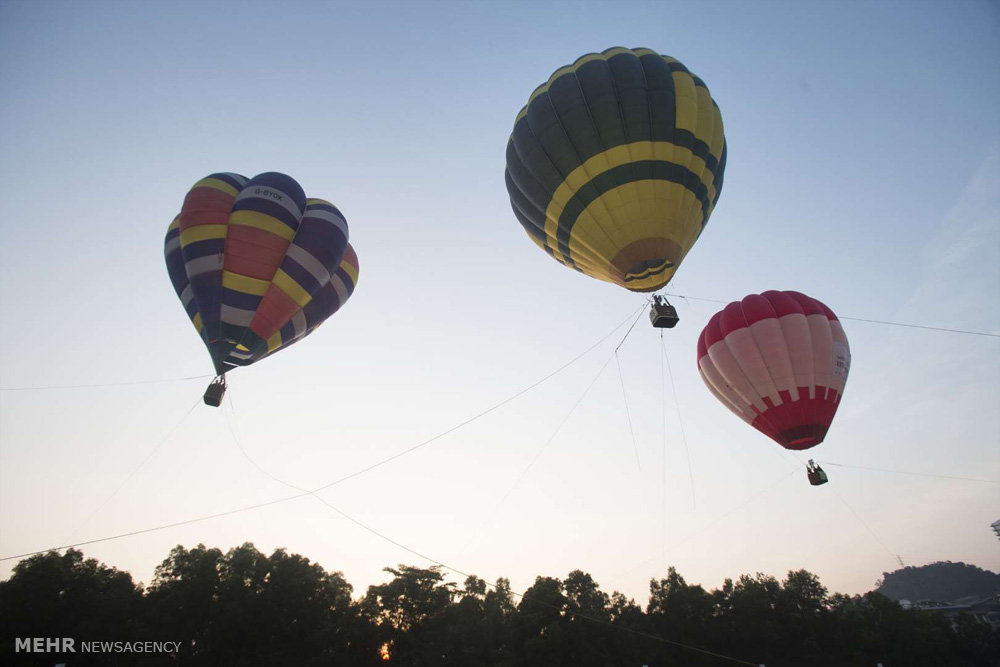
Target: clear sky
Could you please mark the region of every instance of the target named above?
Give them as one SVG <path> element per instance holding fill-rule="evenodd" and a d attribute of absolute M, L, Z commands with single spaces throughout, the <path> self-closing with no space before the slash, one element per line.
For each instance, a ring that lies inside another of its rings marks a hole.
<path fill-rule="evenodd" d="M 1000 334 L 1000 12 L 994 2 L 385 2 L 345 3 L 70 2 L 1 0 L 0 25 L 0 557 L 149 528 L 282 498 L 294 493 L 273 478 L 313 490 L 443 433 L 526 388 L 581 353 L 642 307 L 646 298 L 567 270 L 536 249 L 512 215 L 503 178 L 505 144 L 519 108 L 552 71 L 585 53 L 616 46 L 645 46 L 676 57 L 706 81 L 723 112 L 729 149 L 724 191 L 708 226 L 669 288 L 676 294 L 727 301 L 768 289 L 797 289 L 823 301 L 840 315 Z M 506 575 L 521 592 L 539 575 L 562 577 L 577 567 L 645 604 L 650 580 L 674 565 L 691 582 L 717 588 L 726 576 L 807 568 L 834 591 L 860 594 L 896 567 L 952 559 L 1000 571 L 1000 545 L 988 525 L 1000 517 L 1000 484 L 902 474 L 898 471 L 1000 481 L 1000 339 L 844 320 L 854 359 L 845 397 L 826 442 L 807 454 L 827 464 L 831 484 L 810 488 L 799 456 L 785 452 L 716 403 L 697 375 L 696 337 L 720 303 L 676 299 L 683 321 L 664 336 L 671 374 L 665 375 L 659 334 L 642 318 L 614 360 L 625 326 L 565 370 L 499 409 L 400 458 L 321 492 L 327 503 L 402 545 L 487 580 Z M 161 250 L 165 231 L 191 185 L 212 171 L 273 172 L 292 174 L 310 196 L 328 198 L 346 215 L 361 267 L 358 288 L 348 304 L 308 340 L 232 375 L 224 409 L 199 404 L 205 386 L 212 364 L 168 283 Z M 174 545 L 231 547 L 250 540 L 265 553 L 282 546 L 345 574 L 359 595 L 395 564 L 431 565 L 307 497 L 255 510 L 88 546 L 84 551 L 147 582 Z M 63 385 L 111 385 L 76 389 L 25 389 Z"/>

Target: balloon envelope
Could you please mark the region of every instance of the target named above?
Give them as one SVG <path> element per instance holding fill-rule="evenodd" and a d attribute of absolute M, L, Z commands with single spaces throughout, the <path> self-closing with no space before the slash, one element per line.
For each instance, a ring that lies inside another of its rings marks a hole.
<path fill-rule="evenodd" d="M 850 351 L 845 333 L 835 314 L 820 301 L 795 291 L 768 291 L 761 294 L 753 294 L 730 304 L 714 315 L 701 333 L 698 342 L 698 365 L 701 376 L 711 392 L 735 414 L 787 449 L 798 450 L 810 448 L 822 442 L 838 408 L 850 367 Z"/>
<path fill-rule="evenodd" d="M 534 92 L 516 119 L 507 147 L 505 179 L 514 213 L 532 240 L 557 261 L 588 275 L 639 292 L 655 291 L 666 285 L 704 228 L 721 193 L 726 159 L 726 145 L 721 114 L 704 83 L 677 60 L 648 49 L 611 48 L 599 54 L 591 53 L 558 70 Z"/>
<path fill-rule="evenodd" d="M 215 173 L 199 181 L 188 191 L 181 212 L 168 227 L 165 243 L 165 258 L 170 279 L 191 321 L 208 348 L 217 373 L 253 363 L 304 337 L 339 309 L 352 294 L 358 278 L 358 258 L 348 242 L 348 226 L 342 214 L 328 201 L 307 198 L 298 183 L 290 177 L 276 172 L 268 172 L 249 179 L 234 173 Z"/>

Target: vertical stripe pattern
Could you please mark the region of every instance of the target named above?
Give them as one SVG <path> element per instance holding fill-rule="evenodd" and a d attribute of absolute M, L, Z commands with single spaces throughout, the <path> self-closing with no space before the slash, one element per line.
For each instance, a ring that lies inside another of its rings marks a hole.
<path fill-rule="evenodd" d="M 812 447 L 823 441 L 838 408 L 850 368 L 850 351 L 845 332 L 835 314 L 821 302 L 798 292 L 767 291 L 761 294 L 753 294 L 730 304 L 714 315 L 701 333 L 698 343 L 698 367 L 703 380 L 713 395 L 742 419 L 787 449 L 800 450 Z"/>
<path fill-rule="evenodd" d="M 308 333 L 339 309 L 351 294 L 357 279 L 357 256 L 348 244 L 349 231 L 346 219 L 334 205 L 321 199 L 307 199 L 297 181 L 283 174 L 268 171 L 249 180 L 237 174 L 218 173 L 201 180 L 188 192 L 180 215 L 168 227 L 164 249 L 169 278 L 186 311 L 209 350 L 217 374 L 236 366 L 253 363 Z M 342 271 L 345 262 L 354 267 L 349 290 L 345 286 Z"/>
<path fill-rule="evenodd" d="M 507 146 L 505 179 L 514 214 L 533 241 L 558 262 L 591 276 L 640 292 L 654 291 L 666 285 L 704 228 L 721 193 L 726 159 L 726 146 L 721 115 L 704 82 L 678 61 L 648 49 L 611 48 L 599 54 L 590 53 L 553 73 L 548 82 L 538 87 L 518 115 Z"/>

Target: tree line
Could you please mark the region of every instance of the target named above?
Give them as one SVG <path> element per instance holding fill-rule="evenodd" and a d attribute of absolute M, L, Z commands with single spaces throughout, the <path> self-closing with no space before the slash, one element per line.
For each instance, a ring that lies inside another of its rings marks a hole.
<path fill-rule="evenodd" d="M 391 580 L 371 587 L 359 598 L 341 572 L 330 572 L 305 557 L 278 549 L 268 557 L 248 542 L 225 553 L 218 548 L 176 546 L 158 567 L 149 586 L 134 583 L 130 574 L 87 558 L 77 549 L 36 555 L 17 564 L 10 579 L 0 583 L 0 634 L 7 665 L 132 665 L 253 666 L 257 665 L 556 666 L 642 666 L 656 667 L 740 664 L 837 666 L 841 665 L 930 666 L 950 665 L 989 666 L 1000 664 L 1000 631 L 964 615 L 953 621 L 935 613 L 903 610 L 896 602 L 877 593 L 854 597 L 829 593 L 817 576 L 805 570 L 790 571 L 784 580 L 760 573 L 729 579 L 716 591 L 689 583 L 671 566 L 663 579 L 652 579 L 646 608 L 618 592 L 604 593 L 590 574 L 575 569 L 563 579 L 540 575 L 523 594 L 516 594 L 505 577 L 490 584 L 473 575 L 457 585 L 437 567 L 398 566 L 385 568 Z M 15 650 L 17 637 L 67 637 L 85 640 L 181 642 L 175 654 L 34 654 Z"/>

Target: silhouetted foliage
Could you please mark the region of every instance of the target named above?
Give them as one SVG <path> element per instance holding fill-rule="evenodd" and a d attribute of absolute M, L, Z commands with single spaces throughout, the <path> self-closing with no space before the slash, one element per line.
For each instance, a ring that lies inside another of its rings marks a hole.
<path fill-rule="evenodd" d="M 907 567 L 888 573 L 883 573 L 883 577 L 876 585 L 878 593 L 895 600 L 909 600 L 913 602 L 924 600 L 932 600 L 942 602 L 949 602 L 968 597 L 987 597 L 1000 595 L 1000 575 L 970 564 L 947 562 L 939 562 L 919 567 Z"/>
<path fill-rule="evenodd" d="M 391 578 L 355 600 L 344 576 L 280 548 L 267 557 L 248 542 L 225 553 L 216 548 L 177 546 L 157 568 L 153 582 L 144 591 L 128 574 L 84 558 L 80 551 L 38 555 L 18 563 L 9 581 L 0 582 L 0 639 L 6 647 L 4 665 L 161 665 L 261 666 L 266 665 L 366 665 L 503 667 L 562 665 L 604 667 L 642 665 L 665 667 L 725 664 L 727 657 L 772 667 L 799 665 L 945 665 L 992 666 L 1000 664 L 1000 633 L 972 616 L 903 609 L 896 601 L 878 593 L 852 597 L 829 593 L 814 574 L 803 570 L 789 572 L 783 581 L 761 573 L 726 580 L 720 589 L 709 591 L 684 579 L 672 566 L 663 578 L 650 580 L 650 597 L 645 609 L 617 591 L 607 595 L 589 573 L 575 569 L 563 579 L 539 576 L 523 595 L 515 595 L 504 577 L 491 584 L 475 576 L 466 576 L 460 588 L 437 567 L 423 568 L 401 564 L 384 570 Z M 175 655 L 107 654 L 71 655 L 14 653 L 14 640 L 27 637 L 73 637 L 79 640 L 180 641 L 180 649 Z"/>

